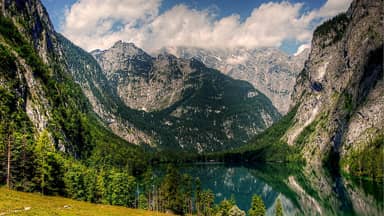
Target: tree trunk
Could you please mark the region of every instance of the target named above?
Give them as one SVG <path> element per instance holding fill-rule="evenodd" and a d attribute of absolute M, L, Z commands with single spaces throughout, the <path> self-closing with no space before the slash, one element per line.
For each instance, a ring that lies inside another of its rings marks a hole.
<path fill-rule="evenodd" d="M 1 0 L 0 4 L 1 2 L 1 11 L 3 16 L 5 16 L 5 0 Z"/>
<path fill-rule="evenodd" d="M 22 185 L 25 190 L 26 176 L 25 170 L 26 168 L 26 135 L 25 135 L 26 133 L 24 128 L 24 132 L 22 144 L 22 168 L 21 166 L 22 172 Z"/>
<path fill-rule="evenodd" d="M 11 176 L 10 178 L 11 170 L 11 138 L 12 137 L 8 136 L 8 140 L 7 155 L 7 178 L 6 180 L 7 184 L 7 188 L 10 189 L 11 187 L 11 181 L 10 183 Z"/>

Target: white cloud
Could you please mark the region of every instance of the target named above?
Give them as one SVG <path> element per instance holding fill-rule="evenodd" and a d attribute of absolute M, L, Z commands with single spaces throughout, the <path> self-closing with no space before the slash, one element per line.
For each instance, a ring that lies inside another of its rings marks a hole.
<path fill-rule="evenodd" d="M 347 10 L 352 1 L 353 0 L 328 0 L 319 10 L 317 13 L 317 16 L 320 17 L 329 17 L 337 15 L 339 13 Z"/>
<path fill-rule="evenodd" d="M 133 27 L 136 25 L 145 25 L 146 23 L 151 21 L 157 16 L 160 5 L 160 0 L 79 0 L 68 9 L 65 14 L 65 19 L 62 28 L 61 27 L 63 34 L 76 43 L 87 50 L 95 48 L 105 48 L 111 45 L 111 40 L 125 39 L 127 38 L 120 38 L 125 30 Z"/>
<path fill-rule="evenodd" d="M 302 14 L 303 4 L 286 2 L 274 3 L 265 3 L 254 9 L 250 16 L 243 21 L 236 14 L 218 19 L 212 10 L 196 10 L 180 4 L 159 15 L 160 0 L 80 0 L 67 10 L 65 20 L 62 27 L 62 33 L 74 42 L 85 49 L 90 50 L 98 48 L 103 49 L 109 48 L 117 40 L 132 42 L 148 51 L 153 52 L 163 47 L 190 46 L 205 48 L 227 48 L 242 47 L 246 48 L 267 47 L 278 47 L 286 40 L 295 40 L 305 45 L 311 40 L 313 27 L 311 22 L 315 19 L 324 19 L 346 10 L 351 0 L 329 0 L 319 9 Z"/>

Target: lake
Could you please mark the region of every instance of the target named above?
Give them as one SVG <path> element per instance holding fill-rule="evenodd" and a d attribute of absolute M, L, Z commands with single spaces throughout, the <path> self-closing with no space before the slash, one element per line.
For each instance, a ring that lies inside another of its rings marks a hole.
<path fill-rule="evenodd" d="M 275 203 L 278 198 L 281 200 L 285 215 L 384 215 L 383 198 L 383 185 L 378 183 L 373 182 L 340 177 L 331 176 L 327 171 L 322 169 L 318 170 L 311 168 L 300 168 L 292 166 L 274 164 L 270 164 L 250 166 L 235 166 L 220 164 L 197 164 L 193 165 L 184 165 L 179 167 L 182 173 L 187 173 L 194 177 L 199 177 L 203 188 L 212 190 L 216 196 L 215 202 L 219 203 L 221 200 L 234 198 L 240 209 L 247 211 L 250 207 L 251 199 L 254 194 L 261 196 L 265 203 L 267 210 L 267 215 L 274 215 Z"/>

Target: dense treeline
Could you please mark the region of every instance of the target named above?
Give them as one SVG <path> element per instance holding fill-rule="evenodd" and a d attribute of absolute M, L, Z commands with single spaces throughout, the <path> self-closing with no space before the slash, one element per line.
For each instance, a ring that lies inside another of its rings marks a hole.
<path fill-rule="evenodd" d="M 247 145 L 242 146 L 230 150 L 200 155 L 184 155 L 184 161 L 188 162 L 191 161 L 212 162 L 213 161 L 217 162 L 236 163 L 244 163 L 244 164 L 256 162 L 289 162 L 301 164 L 303 161 L 300 154 L 300 145 L 294 146 L 290 146 L 285 143 L 282 138 L 288 128 L 292 125 L 298 106 L 295 106 L 288 114 L 261 133 L 257 135 L 249 141 Z"/>
<path fill-rule="evenodd" d="M 8 141 L 3 143 L 1 150 L 2 158 L 7 155 L 8 149 L 4 144 L 11 143 L 10 175 L 6 172 L 1 172 L 2 180 L 1 184 L 6 183 L 9 178 L 9 188 L 26 191 L 37 191 L 45 195 L 59 195 L 90 202 L 116 205 L 162 212 L 172 212 L 177 214 L 218 215 L 245 215 L 245 211 L 238 209 L 235 200 L 224 200 L 218 204 L 214 204 L 215 196 L 212 191 L 202 189 L 199 179 L 195 179 L 188 175 L 179 173 L 178 168 L 169 164 L 165 172 L 154 172 L 150 166 L 142 173 L 136 174 L 126 167 L 118 168 L 111 166 L 87 166 L 80 161 L 74 159 L 55 149 L 48 132 L 44 129 L 35 140 L 16 132 L 12 134 L 10 139 L 1 139 Z M 253 198 L 251 212 L 265 212 L 265 207 L 261 198 Z"/>
<path fill-rule="evenodd" d="M 179 173 L 178 168 L 169 164 L 164 173 L 160 172 L 156 173 L 149 167 L 140 174 L 136 174 L 123 168 L 118 168 L 110 166 L 87 166 L 55 149 L 47 130 L 40 133 L 35 142 L 27 141 L 26 137 L 18 134 L 13 134 L 11 149 L 10 175 L 6 172 L 1 172 L 2 184 L 8 179 L 10 188 L 26 191 L 37 191 L 45 195 L 59 195 L 90 202 L 116 205 L 162 212 L 172 212 L 177 214 L 218 215 L 245 215 L 245 211 L 238 209 L 235 200 L 223 200 L 220 204 L 214 205 L 215 196 L 212 191 L 202 189 L 199 179 L 195 179 L 188 175 Z M 256 197 L 252 202 L 252 211 L 265 212 L 265 207 L 260 197 Z M 8 149 L 2 148 L 1 154 L 5 154 Z"/>
<path fill-rule="evenodd" d="M 378 182 L 384 182 L 384 150 L 383 152 L 384 146 L 384 131 L 379 131 L 377 136 L 366 140 L 366 147 L 361 150 L 357 149 L 351 150 L 349 154 L 341 160 L 342 167 L 348 167 L 350 173 L 354 176 L 361 177 L 365 177 L 374 180 Z"/>

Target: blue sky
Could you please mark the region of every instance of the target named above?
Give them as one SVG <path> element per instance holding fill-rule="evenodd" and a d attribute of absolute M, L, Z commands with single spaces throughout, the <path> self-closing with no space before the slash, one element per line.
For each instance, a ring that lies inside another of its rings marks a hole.
<path fill-rule="evenodd" d="M 247 48 L 270 47 L 277 47 L 292 54 L 301 46 L 310 43 L 313 28 L 324 20 L 346 9 L 351 0 L 300 0 L 280 1 L 256 0 L 156 0 L 42 0 L 49 13 L 56 30 L 60 32 L 80 46 L 87 50 L 98 48 L 104 49 L 109 47 L 117 40 L 133 42 L 147 50 L 154 51 L 162 47 L 183 46 L 193 46 L 205 48 L 228 48 L 243 47 Z"/>

